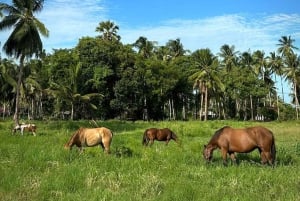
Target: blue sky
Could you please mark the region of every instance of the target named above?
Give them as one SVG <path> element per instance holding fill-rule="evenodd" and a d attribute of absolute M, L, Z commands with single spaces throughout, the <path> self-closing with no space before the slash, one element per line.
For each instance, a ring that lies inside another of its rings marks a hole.
<path fill-rule="evenodd" d="M 49 38 L 43 39 L 44 47 L 48 53 L 54 49 L 75 47 L 81 37 L 86 36 L 93 36 L 97 35 L 95 29 L 101 21 L 111 20 L 120 27 L 119 34 L 124 44 L 135 42 L 140 36 L 145 36 L 151 41 L 157 41 L 159 45 L 165 45 L 168 40 L 173 39 L 180 38 L 185 49 L 193 51 L 203 48 L 210 48 L 216 55 L 223 44 L 234 45 L 236 50 L 241 52 L 251 50 L 263 50 L 266 54 L 277 49 L 278 40 L 284 35 L 289 36 L 296 40 L 294 45 L 300 48 L 300 4 L 299 0 L 212 0 L 205 1 L 193 0 L 184 0 L 182 1 L 170 0 L 78 0 L 45 0 L 43 11 L 36 16 L 46 25 L 50 32 Z M 7 38 L 9 31 L 4 32 L 0 32 L 0 39 L 2 45 Z M 11 1 L 4 0 L 5 3 L 11 4 Z M 284 91 L 289 94 L 289 88 Z"/>

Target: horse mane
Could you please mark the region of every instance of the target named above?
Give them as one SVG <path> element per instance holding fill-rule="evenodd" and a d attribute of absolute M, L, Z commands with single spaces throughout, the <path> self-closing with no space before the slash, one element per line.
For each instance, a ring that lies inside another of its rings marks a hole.
<path fill-rule="evenodd" d="M 218 139 L 218 138 L 222 133 L 225 128 L 231 128 L 229 126 L 225 126 L 215 132 L 210 141 L 209 144 L 213 142 Z"/>
<path fill-rule="evenodd" d="M 66 144 L 67 145 L 64 145 L 69 147 L 73 145 L 75 141 L 76 142 L 78 140 L 79 136 L 77 135 L 85 128 L 80 127 L 79 129 L 75 131 L 70 139 Z"/>

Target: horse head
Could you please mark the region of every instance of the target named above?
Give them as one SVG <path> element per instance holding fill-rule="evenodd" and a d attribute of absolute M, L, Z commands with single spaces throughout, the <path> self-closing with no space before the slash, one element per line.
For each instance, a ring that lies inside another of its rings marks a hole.
<path fill-rule="evenodd" d="M 211 161 L 212 159 L 214 147 L 211 145 L 204 145 L 203 156 L 206 161 Z"/>

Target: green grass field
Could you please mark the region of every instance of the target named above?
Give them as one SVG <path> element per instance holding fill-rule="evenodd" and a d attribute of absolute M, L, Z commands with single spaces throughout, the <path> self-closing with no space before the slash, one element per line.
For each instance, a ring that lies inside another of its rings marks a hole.
<path fill-rule="evenodd" d="M 200 122 L 194 121 L 180 122 L 176 121 L 160 122 L 145 122 L 97 121 L 98 124 L 109 128 L 114 132 L 114 136 L 111 148 L 112 154 L 105 155 L 99 147 L 86 148 L 84 154 L 79 154 L 76 148 L 70 151 L 65 150 L 63 146 L 74 131 L 80 127 L 92 127 L 88 121 L 54 121 L 44 122 L 36 121 L 38 128 L 36 137 L 27 133 L 23 136 L 19 134 L 11 135 L 12 121 L 0 121 L 0 200 L 6 201 L 27 200 L 61 200 L 65 201 L 90 200 L 134 200 L 138 201 L 151 200 L 189 201 L 196 200 L 239 200 L 244 201 L 261 200 L 265 201 L 272 200 L 292 201 L 300 200 L 300 122 L 272 122 L 268 123 L 225 121 L 216 121 Z M 202 149 L 216 130 L 226 125 L 237 127 L 244 127 L 260 124 L 273 131 L 275 136 L 277 149 L 277 160 L 275 168 L 260 165 L 259 151 L 255 151 L 250 154 L 238 154 L 239 166 L 229 163 L 228 167 L 223 166 L 219 150 L 215 151 L 213 162 L 208 164 L 202 159 Z M 153 146 L 145 148 L 141 143 L 144 130 L 150 127 L 168 127 L 176 133 L 181 141 L 180 147 L 172 140 L 167 147 L 163 142 L 155 142 Z"/>

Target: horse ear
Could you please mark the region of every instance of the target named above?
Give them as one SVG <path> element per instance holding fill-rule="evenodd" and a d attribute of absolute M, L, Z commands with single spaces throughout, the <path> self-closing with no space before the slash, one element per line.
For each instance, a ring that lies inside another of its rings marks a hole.
<path fill-rule="evenodd" d="M 206 146 L 208 145 L 204 145 L 204 148 L 208 147 Z"/>

